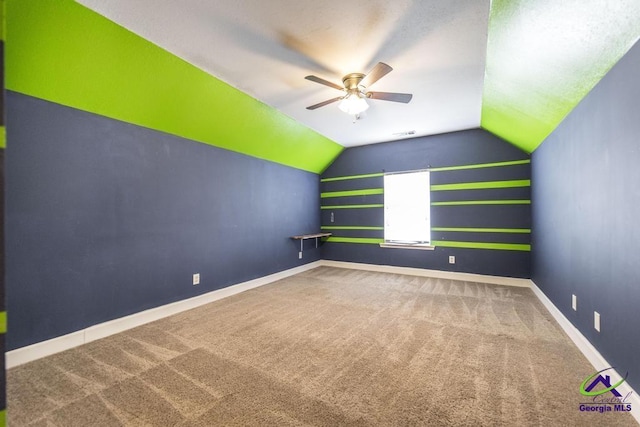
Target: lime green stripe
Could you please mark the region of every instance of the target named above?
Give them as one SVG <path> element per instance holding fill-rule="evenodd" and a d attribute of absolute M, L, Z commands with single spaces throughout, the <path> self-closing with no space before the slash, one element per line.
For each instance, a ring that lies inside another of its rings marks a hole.
<path fill-rule="evenodd" d="M 517 228 L 465 228 L 443 227 L 432 227 L 431 230 L 433 231 L 448 232 L 477 232 L 500 233 L 513 233 L 526 234 L 531 233 L 531 229 Z"/>
<path fill-rule="evenodd" d="M 363 189 L 343 191 L 325 192 L 321 193 L 321 198 L 342 197 L 351 196 L 372 195 L 383 194 L 383 188 L 373 188 L 371 189 Z"/>
<path fill-rule="evenodd" d="M 0 334 L 5 334 L 7 331 L 7 316 L 6 311 L 2 311 L 1 313 L 0 311 Z"/>
<path fill-rule="evenodd" d="M 449 171 L 458 170 L 473 169 L 480 168 L 501 167 L 506 166 L 526 164 L 530 163 L 529 159 L 524 160 L 510 161 L 503 162 L 499 162 L 480 164 L 476 164 L 457 166 L 431 168 L 430 171 L 433 172 Z"/>
<path fill-rule="evenodd" d="M 505 188 L 528 187 L 530 186 L 530 180 L 509 180 L 505 181 L 494 181 L 474 182 L 460 183 L 431 185 L 431 191 L 465 190 L 472 189 L 486 189 Z"/>
<path fill-rule="evenodd" d="M 518 244 L 496 243 L 470 242 L 456 241 L 432 241 L 431 244 L 437 247 L 447 247 L 462 248 L 483 249 L 508 250 L 517 251 L 530 251 L 531 249 L 530 244 Z"/>
<path fill-rule="evenodd" d="M 462 248 L 485 249 L 503 250 L 522 251 L 530 251 L 530 245 L 526 244 L 485 243 L 477 242 L 445 241 L 432 241 L 431 244 L 437 247 L 451 247 Z M 376 238 L 362 238 L 340 237 L 332 236 L 327 239 L 328 242 L 339 243 L 375 244 L 384 243 L 384 239 Z"/>
<path fill-rule="evenodd" d="M 529 159 L 522 160 L 488 163 L 464 165 L 459 166 L 439 167 L 427 169 L 431 172 L 436 172 L 458 170 L 473 169 L 482 168 L 499 167 L 515 165 L 526 164 L 530 163 Z M 372 174 L 367 174 L 348 176 L 343 176 L 321 179 L 321 182 L 326 182 L 355 179 L 384 176 L 384 173 L 370 173 Z"/>
<path fill-rule="evenodd" d="M 372 173 L 370 174 L 357 175 L 349 176 L 344 176 L 329 178 L 325 178 L 321 179 L 321 182 L 328 182 L 345 180 L 358 179 L 374 177 L 379 177 L 384 175 L 384 173 Z"/>
<path fill-rule="evenodd" d="M 505 233 L 513 233 L 526 234 L 531 232 L 531 229 L 517 228 L 466 228 L 444 227 L 432 227 L 431 231 L 450 232 L 482 232 Z M 321 230 L 384 230 L 384 227 L 380 226 L 321 226 Z"/>
<path fill-rule="evenodd" d="M 4 409 L 0 411 L 0 427 L 5 427 L 6 425 L 6 409 Z"/>
<path fill-rule="evenodd" d="M 284 114 L 244 93 L 72 0 L 52 0 L 26 1 L 12 0 L 7 2 L 7 32 L 10 42 L 5 45 L 6 89 L 104 116 L 315 173 L 321 173 L 344 148 Z"/>
<path fill-rule="evenodd" d="M 5 126 L 0 126 L 0 148 L 6 148 L 6 130 Z"/>
<path fill-rule="evenodd" d="M 370 244 L 379 244 L 384 242 L 384 239 L 378 238 L 360 238 L 342 237 L 338 237 L 332 236 L 327 239 L 328 242 L 339 243 L 347 243 Z"/>
<path fill-rule="evenodd" d="M 531 204 L 531 200 L 477 200 L 473 201 L 456 201 L 434 202 L 431 203 L 432 206 L 446 206 L 469 205 L 520 205 Z"/>
<path fill-rule="evenodd" d="M 3 41 L 7 40 L 6 39 L 6 30 L 5 19 L 6 15 L 5 10 L 5 2 L 4 0 L 0 0 L 0 39 Z"/>
<path fill-rule="evenodd" d="M 323 210 L 334 209 L 349 209 L 370 208 L 382 208 L 384 204 L 364 204 L 362 205 L 329 205 L 321 206 L 322 211 Z"/>
<path fill-rule="evenodd" d="M 384 227 L 378 226 L 321 226 L 321 229 L 326 230 L 384 230 Z"/>
<path fill-rule="evenodd" d="M 531 204 L 531 200 L 478 200 L 474 201 L 458 201 L 436 202 L 431 203 L 432 206 L 445 206 L 468 205 L 526 205 Z M 361 205 L 324 205 L 320 208 L 324 210 L 331 209 L 344 209 L 367 208 L 381 208 L 385 206 L 382 204 L 365 204 Z"/>

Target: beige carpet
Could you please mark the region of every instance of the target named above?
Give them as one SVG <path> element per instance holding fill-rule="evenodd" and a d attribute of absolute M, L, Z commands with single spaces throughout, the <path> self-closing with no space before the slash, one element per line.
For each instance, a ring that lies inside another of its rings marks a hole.
<path fill-rule="evenodd" d="M 581 382 L 594 370 L 528 289 L 323 267 L 13 369 L 8 372 L 8 417 L 10 426 L 118 426 L 322 425 L 391 426 L 418 425 L 516 426 L 637 425 L 628 413 L 580 413 L 577 406 L 585 399 L 578 393 Z"/>

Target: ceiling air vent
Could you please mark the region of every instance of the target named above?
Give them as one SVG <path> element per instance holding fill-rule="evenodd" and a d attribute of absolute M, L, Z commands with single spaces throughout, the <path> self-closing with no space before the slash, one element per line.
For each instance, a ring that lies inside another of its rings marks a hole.
<path fill-rule="evenodd" d="M 416 133 L 415 130 L 411 130 L 409 131 L 399 132 L 391 134 L 394 136 L 406 136 L 413 135 Z"/>

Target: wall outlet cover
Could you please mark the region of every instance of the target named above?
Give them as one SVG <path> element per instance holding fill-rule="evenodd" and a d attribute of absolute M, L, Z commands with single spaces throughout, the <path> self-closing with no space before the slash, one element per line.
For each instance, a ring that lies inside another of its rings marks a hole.
<path fill-rule="evenodd" d="M 200 274 L 198 273 L 194 274 L 193 273 L 192 283 L 193 285 L 197 285 L 200 284 Z"/>

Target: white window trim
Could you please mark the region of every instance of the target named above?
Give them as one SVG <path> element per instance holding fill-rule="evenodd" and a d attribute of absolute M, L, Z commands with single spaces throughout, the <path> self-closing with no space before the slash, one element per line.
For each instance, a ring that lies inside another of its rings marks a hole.
<path fill-rule="evenodd" d="M 401 243 L 385 242 L 379 244 L 381 248 L 402 249 L 425 250 L 435 250 L 436 247 L 428 243 L 417 243 L 413 244 L 409 243 Z"/>
<path fill-rule="evenodd" d="M 382 243 L 378 244 L 383 248 L 403 249 L 426 250 L 433 250 L 436 248 L 431 243 L 431 237 L 429 231 L 429 241 L 425 242 L 415 241 L 416 242 L 408 241 L 400 241 L 386 240 Z M 424 172 L 430 173 L 430 169 L 422 169 L 420 170 L 413 170 L 394 172 L 386 172 L 384 176 L 389 175 L 406 174 Z M 430 211 L 429 213 L 429 228 L 430 226 Z M 386 228 L 386 221 L 385 226 Z M 430 182 L 430 176 L 429 179 Z"/>

